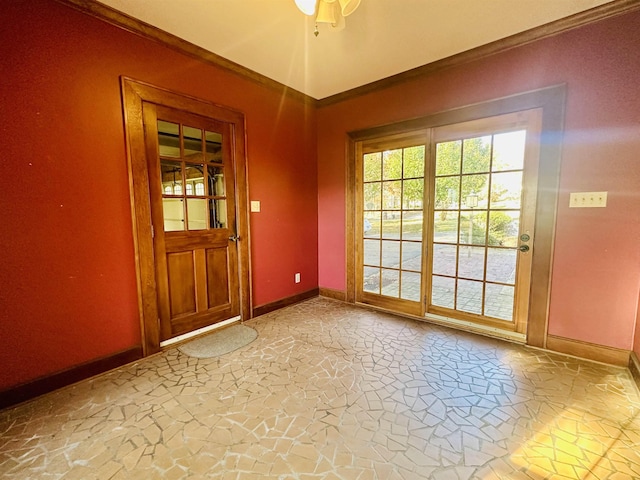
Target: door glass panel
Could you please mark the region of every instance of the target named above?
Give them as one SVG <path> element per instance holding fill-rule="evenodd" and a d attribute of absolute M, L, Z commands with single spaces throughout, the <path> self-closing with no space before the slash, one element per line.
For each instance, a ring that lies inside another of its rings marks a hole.
<path fill-rule="evenodd" d="M 180 157 L 180 144 L 179 125 L 174 123 L 158 120 L 157 124 L 158 130 L 159 155 L 162 157 Z"/>
<path fill-rule="evenodd" d="M 482 307 L 483 303 L 482 299 L 483 293 L 483 286 L 482 282 L 465 280 L 459 279 L 457 287 L 456 304 L 456 308 L 459 310 L 471 313 L 482 314 Z"/>
<path fill-rule="evenodd" d="M 376 240 L 364 239 L 364 251 L 363 260 L 365 265 L 380 265 L 380 241 Z"/>
<path fill-rule="evenodd" d="M 519 130 L 437 143 L 433 200 L 434 206 L 431 305 L 513 322 L 513 309 L 518 252 L 520 221 L 523 191 L 524 161 L 526 130 Z"/>
<path fill-rule="evenodd" d="M 382 155 L 380 151 L 375 153 L 371 153 L 363 155 L 364 173 L 364 181 L 367 182 L 378 181 L 382 179 Z"/>
<path fill-rule="evenodd" d="M 393 212 L 383 212 L 382 215 L 383 218 L 382 223 L 382 238 L 391 239 L 400 239 L 400 226 L 401 228 L 400 214 Z"/>
<path fill-rule="evenodd" d="M 387 210 L 398 210 L 401 208 L 402 182 L 400 181 L 386 181 L 382 183 L 383 195 L 383 208 Z"/>
<path fill-rule="evenodd" d="M 516 247 L 518 244 L 519 221 L 520 215 L 520 211 L 490 211 L 488 245 L 495 246 Z"/>
<path fill-rule="evenodd" d="M 511 249 L 493 248 L 487 248 L 487 256 L 486 279 L 488 281 L 513 284 L 515 283 L 516 265 L 516 250 Z"/>
<path fill-rule="evenodd" d="M 382 156 L 383 160 L 383 179 L 386 180 L 398 179 L 402 178 L 402 162 L 403 158 L 401 149 L 396 149 L 383 152 Z"/>
<path fill-rule="evenodd" d="M 185 164 L 185 170 L 186 190 L 185 188 L 186 195 L 192 195 L 196 194 L 196 190 L 195 185 L 203 182 L 203 172 L 204 166 L 200 164 L 201 165 L 197 165 Z"/>
<path fill-rule="evenodd" d="M 181 162 L 161 160 L 160 164 L 161 170 L 162 191 L 166 194 L 171 195 L 182 195 L 182 166 Z"/>
<path fill-rule="evenodd" d="M 486 211 L 480 212 L 466 211 L 460 212 L 460 238 L 459 243 L 462 244 L 484 245 L 486 237 Z"/>
<path fill-rule="evenodd" d="M 402 241 L 402 256 L 401 270 L 410 270 L 418 272 L 422 270 L 422 242 L 414 242 Z"/>
<path fill-rule="evenodd" d="M 479 208 L 487 208 L 488 200 L 489 176 L 488 174 L 478 174 L 476 175 L 466 175 L 461 177 L 461 192 L 462 208 L 466 209 Z"/>
<path fill-rule="evenodd" d="M 495 173 L 491 175 L 491 208 L 497 209 L 501 208 L 520 209 L 522 190 L 522 171 L 517 172 Z"/>
<path fill-rule="evenodd" d="M 526 135 L 526 130 L 521 130 L 494 135 L 492 171 L 517 170 L 522 170 L 524 167 L 524 158 Z"/>
<path fill-rule="evenodd" d="M 164 231 L 168 232 L 171 231 L 183 231 L 185 227 L 184 217 L 185 219 L 184 208 L 184 202 L 182 198 L 163 198 Z"/>
<path fill-rule="evenodd" d="M 222 199 L 209 199 L 210 211 L 210 228 L 227 228 L 227 219 L 226 200 Z"/>
<path fill-rule="evenodd" d="M 510 320 L 513 318 L 514 300 L 514 294 L 515 290 L 513 286 L 509 285 L 500 285 L 487 283 L 486 287 L 485 298 L 485 315 L 506 320 Z"/>
<path fill-rule="evenodd" d="M 460 179 L 459 175 L 454 177 L 446 177 L 436 178 L 435 185 L 435 208 L 437 209 L 448 210 L 453 209 L 455 210 L 459 208 L 459 197 Z"/>
<path fill-rule="evenodd" d="M 489 171 L 491 156 L 491 136 L 484 136 L 475 138 L 465 139 L 463 143 L 462 173 L 476 173 Z"/>
<path fill-rule="evenodd" d="M 456 276 L 457 256 L 457 251 L 458 247 L 456 245 L 434 244 L 433 247 L 433 273 L 450 276 Z"/>
<path fill-rule="evenodd" d="M 484 247 L 475 247 L 467 246 L 465 247 L 460 247 L 460 254 L 458 258 L 458 277 L 481 280 L 484 280 L 484 271 L 485 249 Z"/>
<path fill-rule="evenodd" d="M 436 211 L 434 215 L 434 221 L 433 240 L 438 242 L 447 243 L 457 243 L 458 239 L 459 217 L 459 212 L 441 211 Z"/>
<path fill-rule="evenodd" d="M 207 166 L 208 175 L 209 183 L 209 195 L 216 196 L 225 196 L 225 187 L 224 168 L 215 166 Z"/>
<path fill-rule="evenodd" d="M 187 126 L 183 126 L 184 146 L 184 159 L 188 161 L 202 161 L 202 131 L 203 130 Z"/>
<path fill-rule="evenodd" d="M 381 210 L 381 184 L 376 182 L 377 183 L 371 183 L 365 184 L 364 189 L 364 210 Z"/>
<path fill-rule="evenodd" d="M 407 211 L 402 213 L 402 238 L 406 240 L 416 240 L 421 241 L 423 236 L 423 211 Z"/>
<path fill-rule="evenodd" d="M 462 142 L 458 139 L 457 141 L 443 142 L 436 145 L 436 158 L 435 173 L 437 176 L 452 175 L 458 175 L 461 171 L 461 164 Z"/>
<path fill-rule="evenodd" d="M 363 282 L 362 291 L 419 302 L 421 289 L 422 253 L 425 145 L 417 145 L 364 154 L 361 165 L 364 181 L 360 192 L 363 218 L 363 237 L 360 245 L 363 250 Z M 405 286 L 401 288 L 401 279 L 407 282 Z"/>
<path fill-rule="evenodd" d="M 404 299 L 415 301 L 420 301 L 421 277 L 420 273 L 416 273 L 412 272 L 402 271 L 401 274 L 401 292 L 400 297 Z"/>
<path fill-rule="evenodd" d="M 432 282 L 431 301 L 432 305 L 448 308 L 455 309 L 455 279 L 453 278 L 438 276 L 432 276 Z"/>
<path fill-rule="evenodd" d="M 422 209 L 423 205 L 424 187 L 424 179 L 414 179 L 412 180 L 404 180 L 402 189 L 403 209 Z"/>
<path fill-rule="evenodd" d="M 385 269 L 384 268 L 380 271 L 382 272 L 381 289 L 381 294 L 384 295 L 394 297 L 399 297 L 399 271 L 395 270 Z"/>
<path fill-rule="evenodd" d="M 187 200 L 188 222 L 188 230 L 203 230 L 207 229 L 207 199 L 201 199 L 189 198 Z"/>
<path fill-rule="evenodd" d="M 364 266 L 363 283 L 363 291 L 368 292 L 379 294 L 380 292 L 380 268 L 374 267 Z"/>
<path fill-rule="evenodd" d="M 381 238 L 381 211 L 374 211 L 372 212 L 364 212 L 364 222 L 363 228 L 364 236 L 368 238 Z"/>
<path fill-rule="evenodd" d="M 382 262 L 381 266 L 388 267 L 398 268 L 400 263 L 400 242 L 396 241 L 392 241 L 382 240 L 382 257 L 381 255 Z"/>
<path fill-rule="evenodd" d="M 419 146 L 404 148 L 403 174 L 403 178 L 424 178 L 425 158 L 425 148 L 424 144 Z"/>
<path fill-rule="evenodd" d="M 205 134 L 206 150 L 206 154 L 205 161 L 213 163 L 223 163 L 222 150 L 222 134 L 215 132 L 206 131 Z"/>

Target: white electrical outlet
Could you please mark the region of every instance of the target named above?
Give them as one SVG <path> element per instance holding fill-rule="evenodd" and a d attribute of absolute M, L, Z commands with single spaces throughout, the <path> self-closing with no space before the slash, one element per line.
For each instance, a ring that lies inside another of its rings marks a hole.
<path fill-rule="evenodd" d="M 574 192 L 570 194 L 570 201 L 569 208 L 583 208 L 606 207 L 607 201 L 607 192 Z"/>
<path fill-rule="evenodd" d="M 295 283 L 300 283 L 301 279 L 300 273 L 295 273 L 295 278 L 294 276 Z"/>

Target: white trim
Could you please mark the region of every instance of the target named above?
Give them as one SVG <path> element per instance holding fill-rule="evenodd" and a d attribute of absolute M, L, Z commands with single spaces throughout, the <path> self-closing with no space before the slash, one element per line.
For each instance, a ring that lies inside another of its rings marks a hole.
<path fill-rule="evenodd" d="M 188 339 L 208 332 L 216 329 L 222 327 L 235 323 L 241 320 L 241 316 L 239 314 L 238 316 L 204 327 L 185 334 L 174 337 L 165 341 L 160 342 L 160 347 L 165 347 Z"/>
<path fill-rule="evenodd" d="M 526 334 L 506 330 L 499 328 L 451 318 L 439 315 L 429 313 L 423 318 L 427 321 L 450 327 L 488 336 L 502 339 L 517 343 L 526 344 Z"/>

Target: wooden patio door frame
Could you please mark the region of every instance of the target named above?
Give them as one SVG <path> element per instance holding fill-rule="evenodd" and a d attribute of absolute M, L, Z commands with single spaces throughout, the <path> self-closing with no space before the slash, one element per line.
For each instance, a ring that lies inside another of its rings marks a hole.
<path fill-rule="evenodd" d="M 462 107 L 402 122 L 347 133 L 346 188 L 346 302 L 356 303 L 356 260 L 358 240 L 355 235 L 357 222 L 356 198 L 358 173 L 355 168 L 359 145 L 368 140 L 402 134 L 527 110 L 542 109 L 542 123 L 540 139 L 540 151 L 535 219 L 534 249 L 532 257 L 529 317 L 527 327 L 527 345 L 544 348 L 547 342 L 552 263 L 559 184 L 559 176 L 562 145 L 561 141 L 564 122 L 564 112 L 567 85 L 563 84 Z"/>
<path fill-rule="evenodd" d="M 251 318 L 252 295 L 251 290 L 248 184 L 247 179 L 247 163 L 245 145 L 245 119 L 243 113 L 196 98 L 167 90 L 122 76 L 121 84 L 126 136 L 126 142 L 133 227 L 139 311 L 142 336 L 143 355 L 147 356 L 160 351 L 160 323 L 158 311 L 157 282 L 154 255 L 150 200 L 149 174 L 146 156 L 145 133 L 143 119 L 143 103 L 146 102 L 216 119 L 229 124 L 232 130 L 232 154 L 234 158 L 234 167 L 236 206 L 236 225 L 238 238 L 238 268 L 240 291 L 240 313 L 243 320 Z"/>

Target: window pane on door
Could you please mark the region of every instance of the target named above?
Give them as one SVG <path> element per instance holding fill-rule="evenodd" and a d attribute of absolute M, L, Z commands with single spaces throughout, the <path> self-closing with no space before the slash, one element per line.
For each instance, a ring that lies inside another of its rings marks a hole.
<path fill-rule="evenodd" d="M 374 267 L 364 266 L 363 285 L 363 291 L 373 293 L 380 294 L 380 268 Z"/>
<path fill-rule="evenodd" d="M 436 145 L 436 156 L 435 173 L 437 176 L 452 175 L 456 175 L 460 173 L 461 169 L 461 162 L 462 142 L 458 139 L 457 141 L 443 142 Z"/>
<path fill-rule="evenodd" d="M 183 231 L 185 228 L 185 224 L 184 220 L 185 216 L 184 211 L 184 202 L 182 198 L 163 198 L 163 206 L 164 228 L 164 232 L 175 231 Z"/>
<path fill-rule="evenodd" d="M 187 200 L 188 222 L 188 230 L 203 230 L 207 229 L 207 199 L 197 199 L 189 198 Z"/>
<path fill-rule="evenodd" d="M 512 319 L 514 303 L 514 294 L 515 288 L 511 285 L 501 285 L 488 283 L 486 286 L 485 299 L 485 315 L 501 319 L 508 320 Z"/>
<path fill-rule="evenodd" d="M 468 173 L 485 172 L 489 171 L 491 156 L 491 136 L 484 136 L 475 138 L 465 139 L 463 143 L 462 173 Z"/>
<path fill-rule="evenodd" d="M 188 161 L 202 161 L 202 131 L 203 130 L 187 126 L 183 126 L 184 146 L 184 159 Z"/>
<path fill-rule="evenodd" d="M 215 163 L 223 163 L 222 152 L 222 134 L 215 132 L 205 131 L 205 161 Z"/>
<path fill-rule="evenodd" d="M 182 162 L 163 160 L 160 162 L 162 187 L 163 193 L 171 195 L 178 195 L 182 194 Z"/>
<path fill-rule="evenodd" d="M 455 279 L 453 278 L 438 276 L 434 275 L 432 279 L 431 304 L 433 305 L 452 309 L 455 308 Z"/>
<path fill-rule="evenodd" d="M 418 301 L 420 300 L 421 284 L 421 274 L 413 272 L 401 271 L 401 292 L 400 297 L 407 300 Z"/>
<path fill-rule="evenodd" d="M 180 157 L 180 139 L 179 126 L 178 124 L 160 120 L 157 122 L 158 134 L 158 139 L 159 155 L 162 157 Z"/>
<path fill-rule="evenodd" d="M 458 248 L 456 245 L 438 244 L 433 244 L 433 253 L 432 272 L 435 274 L 451 276 L 455 276 L 457 269 L 457 252 Z"/>
<path fill-rule="evenodd" d="M 456 308 L 458 310 L 478 314 L 482 314 L 483 298 L 483 286 L 482 282 L 465 280 L 459 279 L 457 283 Z"/>

